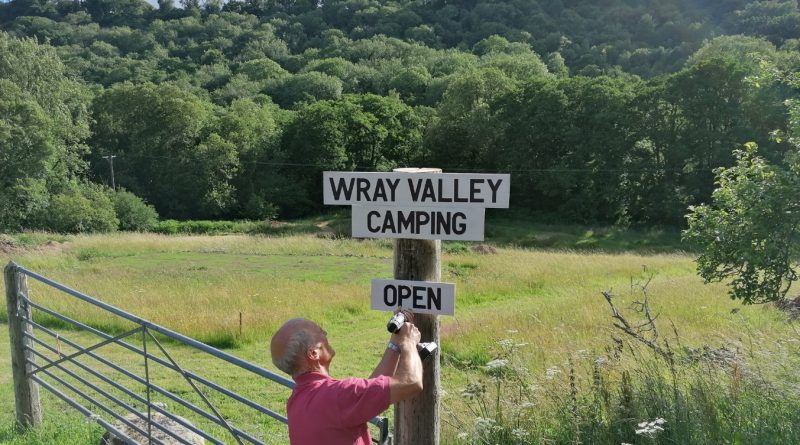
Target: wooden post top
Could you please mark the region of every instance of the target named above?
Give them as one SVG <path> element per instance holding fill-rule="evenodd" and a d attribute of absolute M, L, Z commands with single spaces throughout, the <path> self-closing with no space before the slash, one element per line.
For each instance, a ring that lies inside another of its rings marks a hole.
<path fill-rule="evenodd" d="M 397 168 L 393 169 L 394 172 L 411 173 L 442 173 L 442 168 L 421 168 L 407 167 L 405 168 Z"/>

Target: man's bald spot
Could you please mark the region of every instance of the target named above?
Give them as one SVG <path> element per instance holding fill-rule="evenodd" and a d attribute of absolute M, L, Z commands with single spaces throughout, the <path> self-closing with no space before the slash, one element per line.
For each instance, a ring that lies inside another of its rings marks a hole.
<path fill-rule="evenodd" d="M 273 358 L 282 358 L 285 352 L 286 345 L 291 337 L 297 332 L 301 330 L 306 330 L 311 334 L 316 324 L 310 320 L 302 318 L 293 318 L 285 322 L 273 336 L 271 342 L 271 353 Z"/>

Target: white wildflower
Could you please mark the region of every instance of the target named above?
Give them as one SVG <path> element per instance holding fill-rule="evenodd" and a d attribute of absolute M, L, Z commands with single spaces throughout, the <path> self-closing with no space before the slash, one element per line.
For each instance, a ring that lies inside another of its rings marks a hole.
<path fill-rule="evenodd" d="M 529 433 L 523 429 L 519 428 L 512 429 L 512 433 L 516 438 L 520 439 L 524 439 L 528 437 Z"/>
<path fill-rule="evenodd" d="M 508 360 L 504 359 L 496 359 L 487 363 L 486 366 L 489 370 L 496 369 L 504 368 L 508 366 Z"/>
<path fill-rule="evenodd" d="M 497 422 L 493 419 L 481 417 L 476 417 L 475 422 L 475 430 L 478 434 L 482 434 L 493 430 Z"/>
<path fill-rule="evenodd" d="M 561 374 L 561 370 L 557 366 L 553 366 L 553 367 L 548 368 L 545 373 L 547 379 L 552 379 Z"/>
<path fill-rule="evenodd" d="M 635 430 L 635 434 L 639 435 L 643 435 L 652 438 L 656 436 L 660 432 L 665 430 L 661 425 L 665 424 L 666 420 L 662 418 L 658 418 L 652 421 L 647 421 L 641 422 L 636 426 L 640 427 Z"/>

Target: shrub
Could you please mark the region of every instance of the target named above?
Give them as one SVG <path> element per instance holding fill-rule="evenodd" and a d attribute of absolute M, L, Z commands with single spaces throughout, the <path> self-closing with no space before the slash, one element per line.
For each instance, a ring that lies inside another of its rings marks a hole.
<path fill-rule="evenodd" d="M 173 234 L 177 234 L 179 229 L 179 222 L 175 220 L 170 219 L 157 222 L 151 229 L 153 232 L 171 235 Z"/>
<path fill-rule="evenodd" d="M 104 187 L 96 184 L 87 183 L 83 184 L 71 184 L 66 190 L 50 197 L 49 205 L 38 211 L 34 219 L 34 225 L 41 229 L 64 233 L 103 232 L 115 231 L 119 225 L 113 205 Z"/>
<path fill-rule="evenodd" d="M 253 234 L 264 233 L 271 233 L 269 221 L 210 221 L 206 220 L 188 221 L 165 220 L 157 223 L 152 227 L 151 231 L 164 234 L 195 234 L 210 235 L 240 233 L 249 233 Z"/>
<path fill-rule="evenodd" d="M 149 231 L 158 221 L 158 214 L 153 206 L 149 205 L 140 198 L 132 193 L 124 190 L 120 190 L 110 195 L 119 223 L 119 229 L 129 231 Z"/>

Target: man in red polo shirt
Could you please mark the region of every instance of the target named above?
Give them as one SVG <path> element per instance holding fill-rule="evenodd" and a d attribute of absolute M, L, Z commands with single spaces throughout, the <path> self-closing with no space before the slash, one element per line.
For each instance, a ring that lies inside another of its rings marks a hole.
<path fill-rule="evenodd" d="M 420 339 L 420 333 L 414 324 L 408 321 L 392 335 L 384 355 L 372 375 L 366 379 L 359 378 L 333 379 L 329 373 L 329 367 L 335 353 L 328 341 L 326 332 L 312 321 L 300 317 L 286 321 L 271 339 L 272 362 L 281 370 L 292 376 L 297 385 L 287 402 L 287 410 L 289 437 L 292 445 L 371 445 L 371 437 L 366 423 L 388 408 L 390 404 L 413 397 L 422 390 L 423 368 L 416 346 Z M 406 313 L 406 320 L 413 320 L 410 313 Z"/>

